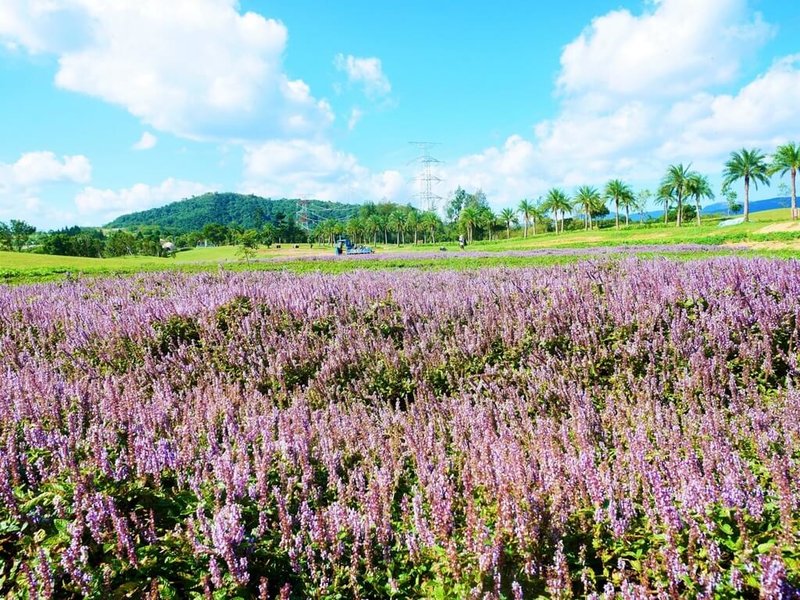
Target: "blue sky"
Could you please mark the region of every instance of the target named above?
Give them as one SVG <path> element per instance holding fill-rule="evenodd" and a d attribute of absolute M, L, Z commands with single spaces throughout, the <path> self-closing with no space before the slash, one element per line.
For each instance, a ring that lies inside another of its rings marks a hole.
<path fill-rule="evenodd" d="M 769 152 L 782 142 L 800 139 L 800 12 L 784 0 L 678 0 L 571 3 L 568 12 L 556 4 L 507 1 L 501 5 L 470 1 L 345 2 L 196 0 L 0 0 L 0 220 L 23 218 L 42 228 L 103 224 L 118 215 L 213 190 L 349 201 L 376 200 L 413 201 L 416 192 L 413 139 L 435 141 L 441 182 L 435 190 L 444 197 L 458 186 L 483 189 L 496 210 L 542 194 L 555 185 L 570 191 L 580 184 L 601 185 L 611 177 L 622 177 L 638 188 L 654 186 L 670 162 L 690 162 L 716 182 L 729 151 L 751 145 Z M 755 195 L 774 196 L 776 185 Z"/>

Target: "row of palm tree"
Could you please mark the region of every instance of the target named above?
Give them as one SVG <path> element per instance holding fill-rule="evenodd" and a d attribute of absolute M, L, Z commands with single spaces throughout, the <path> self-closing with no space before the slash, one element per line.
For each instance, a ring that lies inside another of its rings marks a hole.
<path fill-rule="evenodd" d="M 602 192 L 596 188 L 585 185 L 577 188 L 574 198 L 570 198 L 561 188 L 552 188 L 537 204 L 525 198 L 519 202 L 517 211 L 523 219 L 524 231 L 523 235 L 527 238 L 529 225 L 533 224 L 533 232 L 536 233 L 536 222 L 544 219 L 548 212 L 553 217 L 556 233 L 563 232 L 566 212 L 576 212 L 582 215 L 585 229 L 592 229 L 595 218 L 608 213 L 606 202 L 613 202 L 615 212 L 615 225 L 618 230 L 620 226 L 620 209 L 625 208 L 625 225 L 630 223 L 630 210 L 641 208 L 641 203 L 629 185 L 617 178 L 608 182 Z"/>
<path fill-rule="evenodd" d="M 800 145 L 794 142 L 790 142 L 778 147 L 770 160 L 758 149 L 748 149 L 744 148 L 740 151 L 731 153 L 729 160 L 725 164 L 723 187 L 726 188 L 739 180 L 743 180 L 744 186 L 744 221 L 749 220 L 749 193 L 751 184 L 757 189 L 759 183 L 770 185 L 770 177 L 776 174 L 784 175 L 789 174 L 791 182 L 791 213 L 793 221 L 798 219 L 796 184 L 797 172 L 800 168 Z"/>
<path fill-rule="evenodd" d="M 344 223 L 333 220 L 323 222 L 315 230 L 315 239 L 332 241 L 344 233 L 357 242 L 405 243 L 407 236 L 416 245 L 421 236 L 425 242 L 435 243 L 438 236 L 463 234 L 470 243 L 476 235 L 491 238 L 504 229 L 509 239 L 513 225 L 521 221 L 525 239 L 531 230 L 535 236 L 540 224 L 551 218 L 556 233 L 564 232 L 567 213 L 582 215 L 584 230 L 596 227 L 598 218 L 609 214 L 609 206 L 613 208 L 615 228 L 620 229 L 623 212 L 625 225 L 629 225 L 631 210 L 643 211 L 646 204 L 653 196 L 647 189 L 635 194 L 630 185 L 619 179 L 612 179 L 601 189 L 586 185 L 577 188 L 572 199 L 562 188 L 552 188 L 538 202 L 522 199 L 516 208 L 505 208 L 497 215 L 491 210 L 482 193 L 466 194 L 467 201 L 446 225 L 434 211 L 420 211 L 412 207 L 389 203 L 363 206 L 357 216 Z M 800 144 L 788 143 L 778 147 L 770 160 L 758 149 L 732 152 L 723 172 L 723 192 L 740 179 L 744 182 L 744 218 L 749 220 L 749 194 L 751 186 L 769 185 L 769 179 L 776 174 L 791 175 L 791 218 L 798 219 L 796 176 L 800 166 Z M 674 206 L 676 226 L 682 226 L 687 215 L 684 210 L 688 203 L 693 203 L 698 224 L 700 224 L 701 201 L 714 198 L 709 178 L 681 163 L 669 166 L 657 189 L 655 200 L 664 205 L 664 220 L 667 224 Z"/>
<path fill-rule="evenodd" d="M 714 199 L 714 194 L 707 176 L 691 170 L 691 165 L 680 164 L 669 166 L 666 174 L 662 180 L 658 192 L 658 198 L 665 204 L 665 222 L 666 224 L 670 204 L 674 201 L 676 208 L 676 226 L 681 227 L 683 218 L 683 203 L 690 198 L 694 200 L 697 223 L 701 223 L 700 216 L 701 210 L 700 203 L 702 199 Z"/>
<path fill-rule="evenodd" d="M 548 212 L 554 219 L 556 233 L 563 231 L 566 212 L 573 210 L 583 216 L 585 230 L 593 227 L 593 216 L 607 214 L 606 202 L 613 203 L 616 229 L 620 229 L 620 208 L 624 209 L 626 226 L 630 221 L 630 209 L 642 209 L 651 195 L 645 190 L 636 195 L 628 184 L 618 179 L 613 179 L 607 183 L 602 192 L 592 186 L 579 186 L 572 201 L 561 188 L 553 188 L 537 204 L 525 198 L 518 203 L 517 212 L 522 218 L 526 239 L 531 223 L 535 234 L 537 220 L 541 220 Z M 757 189 L 758 184 L 769 185 L 771 176 L 789 174 L 791 182 L 791 219 L 798 220 L 796 179 L 800 166 L 800 145 L 790 142 L 777 148 L 771 159 L 757 149 L 744 149 L 732 152 L 723 172 L 723 190 L 729 189 L 736 181 L 744 180 L 744 220 L 749 221 L 749 195 L 751 184 Z M 691 169 L 691 165 L 679 164 L 669 166 L 658 187 L 657 198 L 664 206 L 664 222 L 668 222 L 671 205 L 676 207 L 676 226 L 681 227 L 683 223 L 685 202 L 693 200 L 697 222 L 701 223 L 701 202 L 715 197 L 708 177 Z M 500 216 L 507 224 L 509 236 L 513 211 L 506 208 Z"/>
<path fill-rule="evenodd" d="M 441 219 L 434 212 L 428 211 L 421 212 L 411 207 L 398 207 L 386 214 L 377 213 L 355 216 L 344 222 L 333 219 L 322 221 L 314 230 L 314 236 L 316 240 L 332 243 L 341 235 L 346 235 L 356 243 L 371 243 L 375 244 L 382 240 L 384 244 L 389 244 L 390 232 L 397 244 L 404 244 L 406 240 L 406 235 L 413 236 L 413 243 L 417 244 L 421 235 L 425 242 L 436 243 L 436 234 L 442 227 Z"/>
<path fill-rule="evenodd" d="M 798 219 L 796 180 L 798 170 L 800 170 L 800 144 L 793 142 L 789 142 L 777 148 L 773 156 L 768 171 L 769 176 L 777 174 L 784 177 L 787 173 L 790 175 L 791 187 L 791 213 L 793 221 Z M 748 194 L 747 185 L 745 181 L 746 195 Z"/>

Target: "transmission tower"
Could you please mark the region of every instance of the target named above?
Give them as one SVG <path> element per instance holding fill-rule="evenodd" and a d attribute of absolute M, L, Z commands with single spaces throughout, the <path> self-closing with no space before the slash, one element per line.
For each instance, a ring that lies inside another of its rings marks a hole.
<path fill-rule="evenodd" d="M 419 190 L 416 197 L 421 208 L 434 212 L 437 210 L 439 201 L 443 198 L 434 192 L 434 185 L 443 180 L 434 173 L 434 167 L 442 162 L 432 156 L 431 151 L 434 146 L 439 144 L 435 142 L 408 142 L 412 145 L 418 148 L 419 154 L 412 162 L 419 166 L 419 171 L 415 179 L 418 182 Z"/>
<path fill-rule="evenodd" d="M 326 220 L 338 218 L 337 217 L 334 207 L 324 206 L 323 203 L 313 201 L 306 194 L 295 200 L 296 211 L 295 209 L 297 225 L 307 232 L 314 230 L 319 224 Z"/>
<path fill-rule="evenodd" d="M 306 195 L 296 199 L 296 218 L 298 226 L 307 232 L 309 232 L 317 226 L 324 218 L 324 217 L 311 208 L 311 201 Z"/>
<path fill-rule="evenodd" d="M 298 198 L 296 201 L 296 210 L 297 222 L 300 228 L 305 230 L 307 233 L 310 229 L 309 220 L 308 200 L 304 198 Z"/>

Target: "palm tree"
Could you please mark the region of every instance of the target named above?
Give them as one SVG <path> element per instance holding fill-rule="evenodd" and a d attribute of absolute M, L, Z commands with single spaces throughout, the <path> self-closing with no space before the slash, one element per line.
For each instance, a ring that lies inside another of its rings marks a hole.
<path fill-rule="evenodd" d="M 376 219 L 377 215 L 374 214 L 367 216 L 364 222 L 366 235 L 371 238 L 373 244 L 377 244 L 377 234 L 380 229 L 380 224 L 377 218 Z"/>
<path fill-rule="evenodd" d="M 619 230 L 619 209 L 620 205 L 629 206 L 634 200 L 633 192 L 630 186 L 618 179 L 613 179 L 606 184 L 604 194 L 607 199 L 613 200 L 615 208 L 615 227 Z M 626 218 L 626 225 L 629 223 Z"/>
<path fill-rule="evenodd" d="M 666 174 L 662 180 L 662 186 L 668 190 L 670 196 L 676 200 L 677 208 L 677 214 L 676 225 L 680 228 L 682 221 L 683 201 L 688 194 L 687 187 L 691 173 L 689 164 L 685 166 L 681 164 L 669 166 Z"/>
<path fill-rule="evenodd" d="M 348 220 L 345 226 L 345 230 L 348 236 L 352 239 L 354 243 L 360 243 L 360 237 L 363 230 L 363 224 L 361 220 L 357 216 Z"/>
<path fill-rule="evenodd" d="M 434 211 L 427 211 L 422 214 L 420 219 L 423 230 L 430 233 L 432 243 L 435 243 L 435 234 L 440 222 L 438 217 Z"/>
<path fill-rule="evenodd" d="M 640 215 L 641 222 L 644 222 L 645 218 L 644 212 L 649 202 L 653 195 L 649 189 L 642 189 L 637 193 L 635 201 L 631 206 L 634 210 L 638 210 Z M 626 226 L 628 219 L 628 206 L 626 206 Z"/>
<path fill-rule="evenodd" d="M 658 189 L 657 200 L 664 204 L 664 222 L 665 226 L 668 222 L 669 209 L 672 202 L 674 200 L 672 191 L 668 185 L 662 184 Z"/>
<path fill-rule="evenodd" d="M 543 221 L 545 218 L 545 213 L 547 212 L 544 206 L 544 203 L 540 197 L 537 203 L 531 203 L 530 208 L 530 216 L 532 228 L 533 235 L 536 236 L 537 227 L 537 223 Z"/>
<path fill-rule="evenodd" d="M 711 186 L 707 177 L 696 172 L 690 175 L 687 187 L 688 196 L 692 196 L 695 201 L 697 224 L 701 225 L 701 211 L 700 200 L 703 198 L 713 199 L 714 195 Z"/>
<path fill-rule="evenodd" d="M 389 214 L 387 222 L 388 227 L 396 232 L 396 244 L 401 245 L 401 237 L 405 230 L 405 216 L 399 209 Z"/>
<path fill-rule="evenodd" d="M 489 236 L 489 240 L 492 240 L 494 232 L 497 228 L 497 217 L 488 206 L 481 206 L 478 210 L 478 224 L 479 228 L 486 230 Z"/>
<path fill-rule="evenodd" d="M 577 189 L 575 197 L 573 201 L 575 207 L 582 211 L 584 215 L 584 229 L 590 229 L 592 225 L 592 213 L 596 211 L 601 201 L 601 196 L 597 189 L 589 186 L 582 186 Z"/>
<path fill-rule="evenodd" d="M 522 199 L 519 203 L 517 210 L 523 217 L 524 229 L 524 238 L 527 238 L 528 232 L 528 227 L 530 220 L 531 212 L 533 205 L 530 201 L 526 199 Z"/>
<path fill-rule="evenodd" d="M 414 236 L 414 245 L 416 246 L 418 242 L 419 221 L 419 217 L 418 213 L 416 209 L 410 209 L 407 213 L 405 223 L 407 228 L 409 232 L 413 232 Z"/>
<path fill-rule="evenodd" d="M 564 229 L 564 219 L 566 211 L 569 211 L 573 208 L 569 198 L 563 190 L 557 188 L 553 188 L 548 193 L 545 203 L 548 210 L 552 212 L 556 221 L 556 233 L 559 233 L 559 215 L 560 213 L 561 233 Z"/>
<path fill-rule="evenodd" d="M 758 149 L 743 149 L 738 152 L 732 152 L 723 172 L 723 185 L 728 186 L 740 179 L 744 179 L 744 221 L 749 221 L 749 190 L 751 181 L 757 190 L 758 182 L 769 186 L 769 168 L 764 154 Z"/>
<path fill-rule="evenodd" d="M 791 142 L 778 147 L 773 157 L 772 163 L 769 168 L 769 174 L 772 175 L 778 173 L 782 176 L 789 172 L 791 181 L 791 213 L 793 221 L 798 219 L 798 212 L 796 202 L 796 178 L 798 170 L 800 170 L 800 145 Z"/>
<path fill-rule="evenodd" d="M 459 219 L 462 226 L 466 230 L 468 243 L 472 243 L 473 239 L 473 233 L 474 229 L 480 222 L 481 216 L 477 208 L 473 206 L 466 206 L 461 212 Z"/>
<path fill-rule="evenodd" d="M 385 245 L 388 244 L 388 231 L 389 227 L 388 223 L 388 219 L 386 215 L 381 213 L 377 213 L 372 216 L 374 220 L 379 232 L 382 232 L 383 236 L 383 242 Z"/>
<path fill-rule="evenodd" d="M 510 208 L 504 208 L 501 212 L 499 216 L 500 220 L 504 222 L 506 226 L 507 232 L 507 239 L 510 239 L 511 224 L 518 222 L 515 211 Z"/>

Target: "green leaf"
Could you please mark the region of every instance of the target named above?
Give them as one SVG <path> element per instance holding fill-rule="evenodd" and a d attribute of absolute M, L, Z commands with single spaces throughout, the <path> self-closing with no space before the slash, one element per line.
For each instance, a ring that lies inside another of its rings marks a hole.
<path fill-rule="evenodd" d="M 757 546 L 757 552 L 760 554 L 767 554 L 775 545 L 775 540 L 770 540 L 762 543 Z"/>
<path fill-rule="evenodd" d="M 163 577 L 158 577 L 158 587 L 161 598 L 166 600 L 170 600 L 178 598 L 178 594 L 176 589 Z"/>
<path fill-rule="evenodd" d="M 69 535 L 68 529 L 70 521 L 63 519 L 54 519 L 54 525 L 56 529 L 60 534 L 65 535 Z"/>

